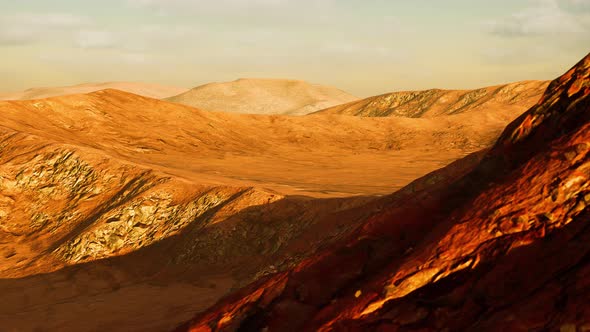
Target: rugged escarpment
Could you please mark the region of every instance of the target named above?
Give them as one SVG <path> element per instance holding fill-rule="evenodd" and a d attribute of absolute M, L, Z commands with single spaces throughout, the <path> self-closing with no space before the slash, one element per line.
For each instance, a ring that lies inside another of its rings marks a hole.
<path fill-rule="evenodd" d="M 203 331 L 262 330 L 356 331 L 365 330 L 385 331 L 496 330 L 527 331 L 532 329 L 549 330 L 584 330 L 590 327 L 590 313 L 586 304 L 589 296 L 590 246 L 589 210 L 590 196 L 590 54 L 568 72 L 551 83 L 539 102 L 508 126 L 495 145 L 476 166 L 462 168 L 463 174 L 429 186 L 405 190 L 406 195 L 369 218 L 350 236 L 289 270 L 262 279 L 227 298 L 178 329 Z"/>
<path fill-rule="evenodd" d="M 545 81 L 522 81 L 503 85 L 487 87 L 474 90 L 448 90 L 434 89 L 419 91 L 407 91 L 395 92 L 372 97 L 325 109 L 317 112 L 323 114 L 338 114 L 371 117 L 385 117 L 390 116 L 415 118 L 424 117 L 432 117 L 469 112 L 485 112 L 500 109 L 510 110 L 518 116 L 536 103 L 549 83 Z"/>

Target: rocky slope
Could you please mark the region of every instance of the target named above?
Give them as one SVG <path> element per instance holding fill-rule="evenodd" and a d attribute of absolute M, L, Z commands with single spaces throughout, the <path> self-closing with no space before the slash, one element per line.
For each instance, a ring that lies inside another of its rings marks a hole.
<path fill-rule="evenodd" d="M 349 236 L 289 270 L 264 278 L 227 298 L 178 329 L 197 331 L 265 330 L 270 331 L 300 330 L 317 331 L 454 331 L 469 330 L 492 331 L 502 330 L 517 331 L 543 330 L 584 331 L 590 328 L 590 313 L 587 304 L 590 293 L 590 227 L 590 87 L 590 53 L 568 72 L 550 84 L 540 101 L 506 128 L 498 141 L 479 163 L 448 172 L 432 185 L 405 188 L 394 202 L 374 214 Z"/>
<path fill-rule="evenodd" d="M 66 95 L 87 93 L 107 89 L 116 89 L 152 98 L 160 99 L 165 98 L 186 92 L 188 89 L 176 87 L 165 86 L 154 84 L 131 82 L 108 82 L 106 83 L 90 83 L 71 86 L 59 87 L 54 87 L 32 88 L 24 91 L 12 93 L 0 93 L 0 100 L 24 100 L 39 99 Z"/>
<path fill-rule="evenodd" d="M 404 91 L 385 94 L 356 101 L 318 111 L 322 114 L 338 114 L 371 117 L 382 117 L 391 116 L 417 118 L 422 117 L 432 117 L 469 112 L 485 112 L 491 110 L 503 109 L 510 110 L 519 115 L 536 103 L 550 82 L 544 81 L 524 81 L 509 84 L 487 87 L 474 90 L 449 90 L 433 89 L 421 91 Z"/>
<path fill-rule="evenodd" d="M 336 105 L 358 100 L 359 99 L 341 90 L 331 87 L 294 80 L 268 79 L 240 79 L 230 82 L 208 84 L 194 88 L 189 91 L 167 99 L 169 101 L 183 104 L 207 110 L 234 113 L 263 114 L 278 114 L 301 115 L 310 113 Z"/>

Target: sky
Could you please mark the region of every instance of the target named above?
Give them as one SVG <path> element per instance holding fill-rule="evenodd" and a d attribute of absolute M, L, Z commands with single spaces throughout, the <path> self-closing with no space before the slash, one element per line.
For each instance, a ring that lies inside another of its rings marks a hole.
<path fill-rule="evenodd" d="M 133 81 L 155 83 L 189 88 L 211 82 L 231 81 L 240 78 L 289 78 L 338 87 L 360 97 L 364 97 L 392 91 L 436 88 L 468 89 L 522 80 L 555 78 L 572 66 L 590 51 L 590 0 L 253 0 L 4 0 L 0 0 L 0 92 L 12 92 L 34 87 L 71 85 L 90 82 Z"/>

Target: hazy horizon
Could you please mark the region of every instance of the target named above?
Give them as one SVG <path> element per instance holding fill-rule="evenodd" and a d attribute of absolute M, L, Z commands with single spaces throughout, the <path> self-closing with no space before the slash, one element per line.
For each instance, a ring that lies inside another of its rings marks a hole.
<path fill-rule="evenodd" d="M 430 0 L 405 1 L 383 0 L 362 1 L 354 0 L 219 0 L 214 2 L 198 0 L 106 0 L 101 2 L 57 0 L 50 2 L 24 0 L 17 3 L 0 3 L 0 47 L 4 60 L 0 64 L 0 92 L 11 92 L 35 87 L 71 85 L 93 82 L 130 81 L 162 84 L 188 88 L 212 82 L 231 81 L 240 78 L 280 78 L 301 80 L 336 87 L 361 97 L 397 90 L 474 88 L 516 81 L 553 79 L 573 65 L 590 50 L 590 0 L 502 0 L 493 2 L 458 0 L 448 1 L 444 4 Z"/>

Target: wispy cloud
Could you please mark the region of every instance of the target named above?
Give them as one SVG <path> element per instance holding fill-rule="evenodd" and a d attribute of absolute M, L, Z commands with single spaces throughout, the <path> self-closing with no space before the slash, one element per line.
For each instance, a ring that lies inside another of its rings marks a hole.
<path fill-rule="evenodd" d="M 308 5 L 315 5 L 319 4 L 321 5 L 334 3 L 334 0 L 297 0 L 299 1 L 291 0 L 219 0 L 215 1 L 203 0 L 127 0 L 128 3 L 135 6 L 160 7 L 174 8 L 175 7 L 194 8 L 217 7 L 219 6 L 227 8 L 230 6 L 255 6 L 260 7 L 271 6 L 281 6 L 293 4 L 304 3 Z"/>
<path fill-rule="evenodd" d="M 45 53 L 39 55 L 39 60 L 53 65 L 87 67 L 90 62 L 95 66 L 100 67 L 105 66 L 114 67 L 123 65 L 125 66 L 130 65 L 139 66 L 147 64 L 152 64 L 157 62 L 155 58 L 144 53 L 136 52 L 104 49 L 99 52 L 88 52 L 88 50 L 83 49 L 75 50 L 73 54 L 53 53 Z"/>
<path fill-rule="evenodd" d="M 586 0 L 559 0 L 559 4 L 563 6 L 564 8 L 574 10 L 579 12 L 580 11 L 586 11 L 590 12 L 590 1 Z"/>
<path fill-rule="evenodd" d="M 76 15 L 68 13 L 18 13 L 9 16 L 5 16 L 4 20 L 22 25 L 40 28 L 61 29 L 66 29 L 75 28 L 91 24 L 92 20 L 88 17 Z"/>
<path fill-rule="evenodd" d="M 266 19 L 277 19 L 302 22 L 322 18 L 329 14 L 331 9 L 335 8 L 337 4 L 337 0 L 217 0 L 213 1 L 207 0 L 126 0 L 127 5 L 136 8 L 140 8 L 152 10 L 161 15 L 165 15 L 172 16 L 178 14 L 187 14 L 199 16 L 216 15 L 227 17 L 255 17 L 259 20 L 264 20 L 266 15 L 271 14 Z"/>
<path fill-rule="evenodd" d="M 569 34 L 577 34 L 590 33 L 589 27 L 585 23 L 586 18 L 575 11 L 567 10 L 579 6 L 585 7 L 590 1 L 572 0 L 536 0 L 531 2 L 531 6 L 509 16 L 485 22 L 486 30 L 491 34 L 503 37 L 520 37 L 550 35 Z"/>
<path fill-rule="evenodd" d="M 148 52 L 156 50 L 160 51 L 170 49 L 180 50 L 184 47 L 189 47 L 191 43 L 186 43 L 187 40 L 194 40 L 203 34 L 198 28 L 185 26 L 168 26 L 152 24 L 124 28 L 122 29 L 105 28 L 101 29 L 81 30 L 76 34 L 74 42 L 77 47 L 88 49 L 116 49 L 133 52 Z"/>
<path fill-rule="evenodd" d="M 83 30 L 76 33 L 74 42 L 76 46 L 87 49 L 98 48 L 113 48 L 120 45 L 120 42 L 115 34 L 108 31 L 92 30 Z"/>
<path fill-rule="evenodd" d="M 94 49 L 115 49 L 133 53 L 154 51 L 156 49 L 181 49 L 187 45 L 186 40 L 194 39 L 201 34 L 200 30 L 194 27 L 174 25 L 145 24 L 134 26 L 115 27 L 101 24 L 88 17 L 64 13 L 20 13 L 9 15 L 0 15 L 0 46 L 24 45 L 33 43 L 50 41 L 54 45 L 58 44 L 62 47 L 72 47 L 89 50 Z"/>
<path fill-rule="evenodd" d="M 14 27 L 7 25 L 0 24 L 0 46 L 5 45 L 18 45 L 27 44 L 36 40 L 37 36 L 35 32 L 30 29 L 23 29 L 19 27 Z"/>
<path fill-rule="evenodd" d="M 55 34 L 71 32 L 92 25 L 92 20 L 87 17 L 63 13 L 17 13 L 9 15 L 0 15 L 0 45 L 24 44 L 38 41 Z"/>

